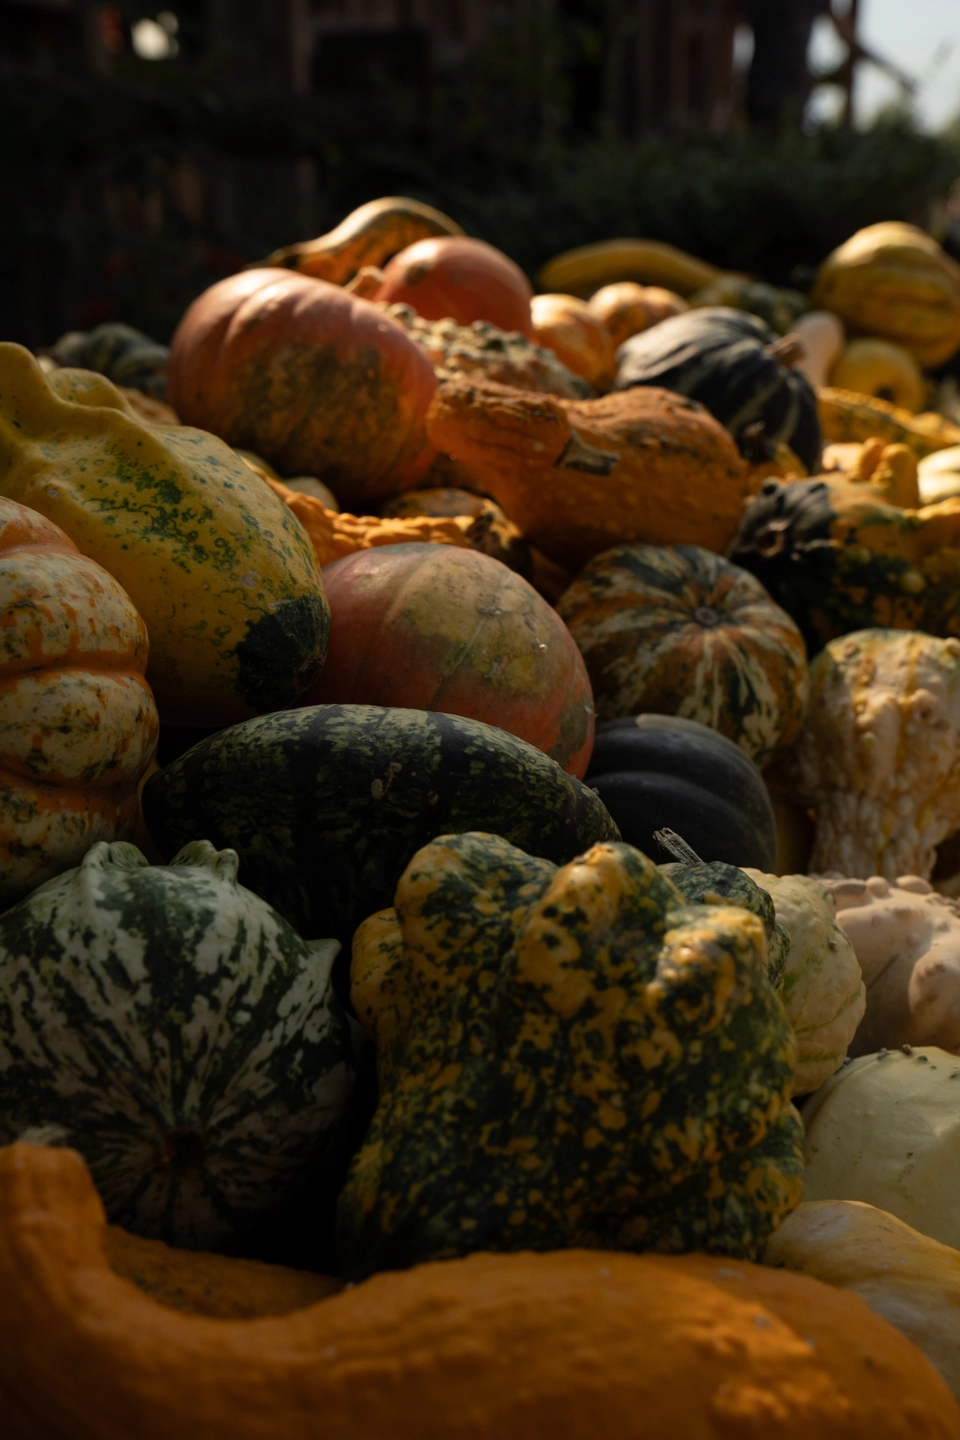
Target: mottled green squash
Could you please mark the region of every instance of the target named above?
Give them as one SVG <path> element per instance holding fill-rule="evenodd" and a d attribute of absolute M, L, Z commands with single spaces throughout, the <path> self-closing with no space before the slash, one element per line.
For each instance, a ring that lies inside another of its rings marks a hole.
<path fill-rule="evenodd" d="M 134 845 L 95 843 L 78 868 L 49 881 L 0 918 L 0 1145 L 22 1138 L 72 1146 L 84 1156 L 111 1220 L 136 1233 L 190 1248 L 231 1249 L 304 1178 L 323 1171 L 325 1143 L 351 1092 L 353 1061 L 347 1021 L 329 985 L 336 941 L 305 942 L 267 905 L 237 883 L 237 856 L 200 841 L 186 847 L 168 867 L 151 866 Z"/>
<path fill-rule="evenodd" d="M 769 1232 L 801 1198 L 800 1120 L 788 1102 L 796 1054 L 788 1020 L 763 968 L 765 941 L 761 921 L 741 908 L 686 905 L 678 891 L 641 852 L 619 843 L 597 845 L 561 869 L 492 835 L 444 836 L 415 855 L 397 886 L 395 909 L 373 915 L 358 931 L 353 945 L 352 996 L 358 1016 L 377 1045 L 380 1101 L 364 1146 L 355 1158 L 339 1203 L 339 1239 L 343 1272 L 352 1278 L 479 1250 L 547 1250 L 578 1246 L 628 1250 L 703 1251 L 748 1257 L 759 1253 Z"/>
<path fill-rule="evenodd" d="M 790 945 L 789 935 L 777 921 L 774 903 L 769 893 L 737 866 L 721 862 L 687 864 L 677 862 L 660 865 L 659 869 L 676 887 L 689 904 L 738 905 L 758 916 L 763 925 L 767 943 L 766 968 L 771 983 L 778 989 L 782 980 Z"/>

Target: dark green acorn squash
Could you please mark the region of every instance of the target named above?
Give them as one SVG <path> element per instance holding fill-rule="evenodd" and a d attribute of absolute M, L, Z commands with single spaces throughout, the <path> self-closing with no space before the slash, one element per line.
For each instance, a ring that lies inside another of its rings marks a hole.
<path fill-rule="evenodd" d="M 614 388 L 621 391 L 638 385 L 659 386 L 694 398 L 730 429 L 742 453 L 760 459 L 761 449 L 783 443 L 789 446 L 811 473 L 819 467 L 822 438 L 815 393 L 806 378 L 791 366 L 800 355 L 758 318 L 729 307 L 696 309 L 671 318 L 627 340 L 617 352 L 618 374 Z"/>
<path fill-rule="evenodd" d="M 443 713 L 359 705 L 325 705 L 263 716 L 213 735 L 152 776 L 144 789 L 143 808 L 149 833 L 164 855 L 174 852 L 188 835 L 203 834 L 239 853 L 245 882 L 283 914 L 304 936 L 334 935 L 347 946 L 357 925 L 372 912 L 392 903 L 396 883 L 413 854 L 436 835 L 473 829 L 489 830 L 546 859 L 562 863 L 598 840 L 619 839 L 619 832 L 596 794 L 531 745 L 493 726 Z"/>
<path fill-rule="evenodd" d="M 678 831 L 702 859 L 772 871 L 776 868 L 776 826 L 770 798 L 758 768 L 740 748 L 714 730 L 695 721 L 658 714 L 645 714 L 608 722 L 597 727 L 594 748 L 585 783 L 595 788 L 626 841 L 656 859 L 660 853 L 654 832 L 667 828 Z"/>
<path fill-rule="evenodd" d="M 599 844 L 560 870 L 488 834 L 446 835 L 416 854 L 397 886 L 395 907 L 370 917 L 358 931 L 353 945 L 352 996 L 358 1016 L 377 1046 L 381 1102 L 338 1202 L 341 1267 L 350 1278 L 475 1251 L 552 1250 L 570 1247 L 759 1255 L 766 1235 L 801 1198 L 801 1130 L 789 1100 L 797 1052 L 789 1020 L 765 973 L 763 927 L 742 908 L 689 904 L 649 859 L 625 844 Z"/>

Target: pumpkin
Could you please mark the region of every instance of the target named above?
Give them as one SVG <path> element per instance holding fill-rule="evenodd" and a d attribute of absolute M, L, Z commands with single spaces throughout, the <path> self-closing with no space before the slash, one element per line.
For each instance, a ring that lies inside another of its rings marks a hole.
<path fill-rule="evenodd" d="M 889 1212 L 924 1235 L 956 1248 L 960 1243 L 960 1213 L 955 1202 L 960 1177 L 960 1108 L 956 1099 L 960 1083 L 960 1059 L 938 1047 L 908 1047 L 891 1051 L 884 1050 L 849 1061 L 808 1100 L 803 1108 L 806 1142 L 805 1200 L 858 1200 Z"/>
<path fill-rule="evenodd" d="M 384 280 L 376 299 L 382 302 L 410 304 L 424 319 L 437 321 L 449 317 L 462 326 L 477 321 L 488 321 L 505 331 L 516 331 L 533 338 L 530 308 L 532 289 L 522 270 L 500 250 L 480 240 L 464 236 L 431 238 L 416 242 L 396 254 L 384 268 Z"/>
<path fill-rule="evenodd" d="M 913 225 L 889 220 L 861 229 L 829 255 L 820 267 L 811 295 L 812 306 L 836 312 L 851 333 L 870 335 L 893 341 L 910 351 L 920 365 L 929 369 L 945 363 L 960 346 L 960 267 L 931 236 Z"/>
<path fill-rule="evenodd" d="M 663 286 L 684 296 L 706 285 L 722 274 L 717 268 L 669 244 L 652 240 L 627 238 L 605 240 L 584 245 L 555 256 L 543 266 L 538 277 L 542 290 L 588 296 L 604 285 L 630 280 L 646 285 Z"/>
<path fill-rule="evenodd" d="M 218 439 L 188 427 L 153 427 L 138 421 L 110 381 L 89 371 L 59 370 L 47 380 L 29 352 L 14 344 L 0 344 L 0 494 L 38 510 L 123 586 L 146 625 L 151 642 L 147 678 L 165 723 L 215 726 L 292 703 L 318 673 L 326 650 L 329 616 L 316 559 L 303 529 L 260 479 Z"/>
<path fill-rule="evenodd" d="M 324 579 L 333 619 L 333 639 L 321 681 L 305 694 L 302 704 L 379 705 L 460 715 L 500 727 L 546 752 L 566 771 L 582 779 L 590 756 L 594 727 L 593 697 L 583 660 L 564 623 L 528 582 L 497 561 L 476 552 L 426 544 L 405 544 L 358 552 L 326 568 Z"/>
<path fill-rule="evenodd" d="M 478 1250 L 540 1250 L 571 1246 L 666 1251 L 701 1249 L 733 1256 L 755 1256 L 776 1224 L 800 1199 L 799 1124 L 788 1098 L 796 1058 L 792 1031 L 765 972 L 766 940 L 760 919 L 737 906 L 690 906 L 648 858 L 624 844 L 598 844 L 562 868 L 522 852 L 496 835 L 444 835 L 415 854 L 397 885 L 394 910 L 368 918 L 354 936 L 350 994 L 359 1020 L 376 1045 L 380 1101 L 363 1145 L 354 1158 L 338 1203 L 338 1245 L 344 1274 L 351 1278 Z"/>
<path fill-rule="evenodd" d="M 209 737 L 150 778 L 143 789 L 143 805 L 148 831 L 165 854 L 172 854 L 189 835 L 203 834 L 238 851 L 246 882 L 280 911 L 304 936 L 333 935 L 347 944 L 361 919 L 392 902 L 398 878 L 417 849 L 436 835 L 485 828 L 562 864 L 596 841 L 620 838 L 598 796 L 533 746 L 491 725 L 442 713 L 355 705 L 331 705 L 274 714 Z"/>
<path fill-rule="evenodd" d="M 734 563 L 752 572 L 773 598 L 797 622 L 812 656 L 830 639 L 864 628 L 918 629 L 933 635 L 960 635 L 960 500 L 953 498 L 917 509 L 902 509 L 886 501 L 872 485 L 829 477 L 783 484 L 768 479 L 746 509 L 728 554 Z"/>
<path fill-rule="evenodd" d="M 794 621 L 772 601 L 752 575 L 711 552 L 691 546 L 667 547 L 632 545 L 611 549 L 591 560 L 557 605 L 586 661 L 601 721 L 648 712 L 677 715 L 709 725 L 737 743 L 758 764 L 798 735 L 807 702 L 807 664 L 804 643 Z"/>
<path fill-rule="evenodd" d="M 817 406 L 825 441 L 838 443 L 864 442 L 876 437 L 890 443 L 907 443 L 919 460 L 940 450 L 960 444 L 960 427 L 936 412 L 925 412 L 916 415 L 883 399 L 833 387 L 824 387 L 817 391 Z"/>
<path fill-rule="evenodd" d="M 803 350 L 803 355 L 796 363 L 796 369 L 806 376 L 815 391 L 827 385 L 829 370 L 845 345 L 845 333 L 841 321 L 829 311 L 807 311 L 795 320 L 789 330 L 789 336 L 799 342 Z"/>
<path fill-rule="evenodd" d="M 835 361 L 830 372 L 830 384 L 845 391 L 863 394 L 887 401 L 914 414 L 923 408 L 927 389 L 921 370 L 911 354 L 903 346 L 875 338 L 864 338 L 850 341 Z"/>
<path fill-rule="evenodd" d="M 24 506 L 0 497 L 0 901 L 1 908 L 64 868 L 76 865 L 92 842 L 128 835 L 137 820 L 137 788 L 151 761 L 158 736 L 158 714 L 144 677 L 148 649 L 146 627 L 122 587 L 96 563 L 81 555 L 63 531 Z"/>
<path fill-rule="evenodd" d="M 686 300 L 673 292 L 658 286 L 644 286 L 632 281 L 623 281 L 601 287 L 590 297 L 589 307 L 594 316 L 605 326 L 615 349 L 633 334 L 639 333 L 673 315 L 682 313 L 689 308 Z"/>
<path fill-rule="evenodd" d="M 439 235 L 463 235 L 461 227 L 447 215 L 431 206 L 409 197 L 389 196 L 367 202 L 351 212 L 331 231 L 315 239 L 280 248 L 266 258 L 264 265 L 286 267 L 311 277 L 344 286 L 364 267 L 380 267 L 393 255 L 418 240 Z"/>
<path fill-rule="evenodd" d="M 169 348 L 130 326 L 116 322 L 108 322 L 97 326 L 88 332 L 77 331 L 64 334 L 50 348 L 50 354 L 59 366 L 94 371 L 103 374 L 115 384 L 133 389 L 157 401 L 165 401 L 167 397 L 167 371 Z"/>
<path fill-rule="evenodd" d="M 756 316 L 781 335 L 791 331 L 795 322 L 808 308 L 807 298 L 798 291 L 780 288 L 733 274 L 724 274 L 689 296 L 688 300 L 689 308 L 730 307 Z"/>
<path fill-rule="evenodd" d="M 776 1440 L 901 1440 L 908 1434 L 932 1440 L 958 1440 L 960 1415 L 941 1378 L 911 1343 L 853 1296 L 801 1275 L 726 1260 L 566 1251 L 551 1254 L 483 1255 L 380 1276 L 293 1314 L 243 1323 L 185 1315 L 153 1300 L 110 1271 L 104 1253 L 104 1215 L 80 1159 L 73 1152 L 17 1145 L 0 1152 L 0 1380 L 7 1440 L 120 1440 L 166 1440 L 186 1433 L 203 1440 L 275 1440 L 278 1424 L 287 1440 L 314 1440 L 319 1430 L 362 1440 L 468 1440 L 531 1440 L 532 1435 L 577 1440 L 605 1432 L 630 1440 L 670 1440 L 752 1432 Z"/>
<path fill-rule="evenodd" d="M 202 841 L 185 847 L 168 866 L 152 866 L 132 844 L 97 842 L 76 869 L 49 881 L 0 917 L 0 1140 L 5 1144 L 31 1133 L 72 1145 L 84 1155 L 112 1221 L 141 1234 L 199 1248 L 235 1249 L 259 1216 L 275 1208 L 302 1178 L 322 1164 L 323 1140 L 350 1097 L 353 1066 L 349 1029 L 329 984 L 336 941 L 305 942 L 267 904 L 237 883 L 237 856 Z"/>
<path fill-rule="evenodd" d="M 638 386 L 661 386 L 701 402 L 719 422 L 728 425 L 743 454 L 751 454 L 758 444 L 786 443 L 811 473 L 817 469 L 823 443 L 814 392 L 803 374 L 793 368 L 804 352 L 797 343 L 775 335 L 760 319 L 734 309 L 710 306 L 671 318 L 625 342 L 618 352 L 618 374 L 614 389 L 619 391 Z"/>
<path fill-rule="evenodd" d="M 770 1237 L 764 1263 L 809 1276 L 861 1297 L 873 1312 L 905 1334 L 940 1372 L 956 1398 L 960 1399 L 960 1252 L 923 1235 L 889 1213 L 863 1202 L 838 1200 L 802 1202 Z"/>
<path fill-rule="evenodd" d="M 474 539 L 471 526 L 471 546 L 482 553 L 500 561 L 527 579 L 532 579 L 533 562 L 530 550 L 518 528 L 495 502 L 485 497 L 451 487 L 440 487 L 435 489 L 408 492 L 387 502 L 379 510 L 380 517 L 403 519 L 422 516 L 449 517 L 468 516 L 481 521 L 484 534 Z"/>
<path fill-rule="evenodd" d="M 700 405 L 664 391 L 644 388 L 587 401 L 565 401 L 490 384 L 481 385 L 461 379 L 442 382 L 428 416 L 429 433 L 436 447 L 467 467 L 536 547 L 573 572 L 609 546 L 633 540 L 656 544 L 693 543 L 722 552 L 733 535 L 751 486 L 731 437 Z"/>
<path fill-rule="evenodd" d="M 776 863 L 776 830 L 770 800 L 759 770 L 742 749 L 711 728 L 691 720 L 656 714 L 644 714 L 599 724 L 585 782 L 595 788 L 627 842 L 655 858 L 660 850 L 655 833 L 664 829 L 675 830 L 705 860 L 770 868 Z"/>
<path fill-rule="evenodd" d="M 573 296 L 560 294 L 538 294 L 531 301 L 531 313 L 534 338 L 538 344 L 554 351 L 567 368 L 587 381 L 594 389 L 605 390 L 610 388 L 616 373 L 614 354 L 615 347 L 607 328 L 584 301 Z"/>
<path fill-rule="evenodd" d="M 253 269 L 231 276 L 206 290 L 189 306 L 172 339 L 168 383 L 172 403 L 185 422 L 212 431 L 230 444 L 255 451 L 284 474 L 310 474 L 329 484 L 343 506 L 371 508 L 403 488 L 413 488 L 434 458 L 422 425 L 436 382 L 432 365 L 403 329 L 372 304 L 349 295 L 335 285 L 272 269 Z"/>

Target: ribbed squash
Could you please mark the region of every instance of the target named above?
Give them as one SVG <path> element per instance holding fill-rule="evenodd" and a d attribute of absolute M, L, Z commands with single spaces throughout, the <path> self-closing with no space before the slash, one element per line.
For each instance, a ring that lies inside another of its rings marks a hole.
<path fill-rule="evenodd" d="M 530 302 L 534 337 L 538 344 L 554 351 L 567 368 L 584 379 L 595 389 L 603 391 L 610 388 L 616 373 L 613 342 L 605 325 L 584 301 L 574 296 L 561 294 L 539 294 Z"/>
<path fill-rule="evenodd" d="M 286 267 L 311 277 L 342 285 L 351 280 L 362 267 L 381 267 L 392 256 L 416 241 L 436 235 L 463 235 L 461 227 L 449 217 L 433 207 L 408 197 L 390 196 L 368 202 L 353 211 L 331 231 L 315 239 L 290 245 L 274 252 L 264 261 L 265 265 Z"/>
<path fill-rule="evenodd" d="M 921 366 L 929 369 L 944 363 L 960 346 L 960 267 L 931 236 L 913 225 L 893 221 L 877 223 L 857 232 L 822 262 L 811 296 L 811 305 L 837 313 L 852 333 L 871 335 L 894 341 L 909 350 Z"/>
<path fill-rule="evenodd" d="M 236 455 L 211 435 L 186 427 L 153 427 L 138 421 L 110 382 L 91 372 L 59 370 L 47 380 L 29 352 L 11 343 L 0 345 L 0 494 L 34 508 L 63 529 L 83 553 L 99 563 L 123 586 L 147 626 L 151 647 L 147 675 L 163 720 L 172 724 L 226 725 L 244 717 L 292 703 L 320 671 L 326 647 L 330 619 L 316 558 L 298 521 Z"/>
<path fill-rule="evenodd" d="M 657 544 L 694 543 L 722 552 L 732 537 L 752 486 L 730 435 L 700 405 L 665 391 L 644 387 L 590 401 L 565 401 L 499 386 L 452 380 L 441 383 L 428 418 L 429 433 L 436 447 L 467 467 L 534 545 L 563 566 L 576 571 L 593 556 L 621 542 L 640 541 Z"/>
<path fill-rule="evenodd" d="M 480 1250 L 538 1250 L 573 1246 L 754 1256 L 778 1221 L 800 1199 L 799 1124 L 788 1098 L 796 1056 L 792 1031 L 765 972 L 766 939 L 760 919 L 737 907 L 689 906 L 649 859 L 625 844 L 601 844 L 559 869 L 487 833 L 443 837 L 415 854 L 398 883 L 394 910 L 371 916 L 354 935 L 351 996 L 359 1018 L 376 1044 L 380 1101 L 340 1196 L 338 1222 L 343 1272 L 352 1277 Z"/>
<path fill-rule="evenodd" d="M 926 395 L 926 387 L 921 370 L 909 351 L 893 342 L 872 338 L 852 340 L 836 359 L 830 371 L 830 383 L 833 387 L 883 400 L 914 414 L 922 409 Z"/>
<path fill-rule="evenodd" d="M 725 274 L 688 296 L 690 308 L 729 307 L 757 316 L 778 333 L 784 334 L 792 329 L 794 322 L 809 308 L 805 295 L 793 290 L 780 288 L 733 274 Z"/>
<path fill-rule="evenodd" d="M 88 332 L 76 331 L 63 334 L 50 349 L 50 355 L 60 366 L 95 371 L 103 374 L 115 384 L 132 388 L 159 401 L 165 401 L 169 348 L 130 326 L 116 322 L 105 322 Z"/>
<path fill-rule="evenodd" d="M 960 444 L 960 427 L 936 412 L 914 414 L 883 399 L 866 397 L 854 391 L 825 387 L 817 391 L 817 406 L 825 442 L 864 442 L 876 437 L 890 443 L 904 443 L 913 450 L 918 460 L 939 450 Z"/>
<path fill-rule="evenodd" d="M 593 314 L 605 325 L 615 349 L 633 334 L 639 333 L 673 315 L 682 313 L 689 308 L 686 300 L 676 293 L 658 286 L 644 286 L 632 281 L 623 281 L 602 287 L 590 297 L 589 306 Z"/>
<path fill-rule="evenodd" d="M 293 1314 L 242 1323 L 185 1315 L 145 1296 L 109 1270 L 104 1254 L 104 1216 L 77 1155 L 21 1145 L 0 1152 L 0 1379 L 6 1440 L 166 1440 L 180 1435 L 213 1440 L 277 1440 L 314 1440 L 319 1432 L 361 1440 L 540 1440 L 586 1440 L 603 1433 L 629 1440 L 700 1440 L 751 1435 L 780 1440 L 959 1440 L 960 1413 L 939 1375 L 907 1340 L 855 1297 L 798 1274 L 704 1257 L 635 1256 L 592 1251 L 481 1256 L 382 1275 Z"/>
<path fill-rule="evenodd" d="M 761 764 L 778 746 L 790 744 L 800 730 L 808 694 L 805 646 L 796 625 L 750 574 L 717 555 L 695 547 L 620 546 L 595 557 L 560 600 L 557 607 L 587 662 L 599 719 L 608 720 L 649 711 L 685 717 L 712 726 Z"/>
<path fill-rule="evenodd" d="M 146 627 L 122 587 L 100 566 L 80 554 L 71 540 L 56 526 L 24 506 L 0 497 L 0 908 L 62 870 L 78 863 L 93 841 L 125 838 L 137 819 L 137 785 L 150 764 L 158 734 L 158 713 L 144 677 L 148 650 Z"/>

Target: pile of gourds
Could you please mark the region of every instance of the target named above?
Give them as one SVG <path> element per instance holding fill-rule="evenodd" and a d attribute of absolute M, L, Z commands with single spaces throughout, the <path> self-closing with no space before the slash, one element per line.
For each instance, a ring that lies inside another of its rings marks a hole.
<path fill-rule="evenodd" d="M 612 239 L 545 265 L 538 295 L 512 260 L 423 203 L 392 196 L 210 288 L 186 312 L 168 351 L 122 325 L 66 336 L 44 355 L 0 342 L 0 1415 L 9 1440 L 213 1440 L 587 1437 L 960 1437 L 960 905 L 960 436 L 937 372 L 960 350 L 960 268 L 916 227 L 890 223 L 862 230 L 823 262 L 809 297 L 729 274 L 656 242 Z"/>

